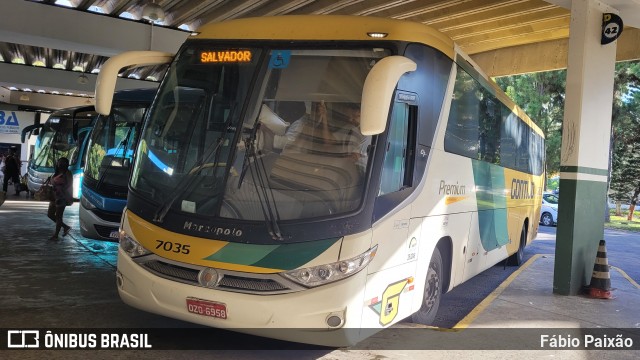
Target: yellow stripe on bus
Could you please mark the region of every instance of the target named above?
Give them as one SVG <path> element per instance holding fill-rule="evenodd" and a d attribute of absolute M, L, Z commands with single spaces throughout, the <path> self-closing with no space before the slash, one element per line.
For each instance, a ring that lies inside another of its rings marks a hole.
<path fill-rule="evenodd" d="M 445 200 L 445 204 L 448 205 L 461 201 L 462 201 L 469 197 L 467 196 L 460 196 L 456 197 L 452 196 L 448 196 Z"/>
<path fill-rule="evenodd" d="M 257 273 L 272 273 L 281 272 L 283 269 L 277 269 L 267 268 L 208 260 L 206 258 L 219 251 L 226 246 L 230 242 L 196 237 L 173 232 L 163 229 L 144 220 L 130 211 L 127 211 L 125 220 L 131 230 L 133 236 L 140 244 L 148 250 L 164 258 L 170 259 L 175 261 L 227 270 Z M 172 244 L 170 246 L 164 247 L 167 242 Z"/>

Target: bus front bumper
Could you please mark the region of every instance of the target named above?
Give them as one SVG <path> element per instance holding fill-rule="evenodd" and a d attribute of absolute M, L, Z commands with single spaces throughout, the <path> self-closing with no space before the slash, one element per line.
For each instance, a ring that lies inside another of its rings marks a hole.
<path fill-rule="evenodd" d="M 29 169 L 27 173 L 27 186 L 29 191 L 33 193 L 37 192 L 48 177 L 53 174 L 49 172 L 39 172 L 32 169 Z"/>
<path fill-rule="evenodd" d="M 273 295 L 259 295 L 224 291 L 186 284 L 162 278 L 150 272 L 133 261 L 123 250 L 119 247 L 117 276 L 118 288 L 121 299 L 130 306 L 153 313 L 193 323 L 271 338 L 327 346 L 350 346 L 381 329 L 359 329 L 364 305 L 363 298 L 367 272 L 363 271 L 346 279 L 327 285 L 295 292 Z M 196 299 L 223 304 L 226 312 L 226 319 L 193 313 L 188 311 L 187 298 Z M 338 316 L 343 320 L 339 326 L 331 327 L 327 324 L 331 316 Z"/>
<path fill-rule="evenodd" d="M 79 208 L 79 214 L 81 235 L 85 237 L 98 240 L 102 240 L 116 242 L 118 241 L 118 231 L 120 223 L 118 222 L 110 222 L 99 217 L 90 210 L 86 209 L 81 200 Z"/>

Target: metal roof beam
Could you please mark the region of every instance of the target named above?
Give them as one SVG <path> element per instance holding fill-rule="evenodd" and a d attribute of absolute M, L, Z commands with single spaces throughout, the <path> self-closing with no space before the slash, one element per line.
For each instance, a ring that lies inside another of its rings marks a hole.
<path fill-rule="evenodd" d="M 0 85 L 5 87 L 14 86 L 18 88 L 31 88 L 35 91 L 41 89 L 49 91 L 54 90 L 68 90 L 69 92 L 84 93 L 93 96 L 95 88 L 95 82 L 98 75 L 85 73 L 89 80 L 86 84 L 81 84 L 77 81 L 78 77 L 81 73 L 77 72 L 13 64 L 5 63 L 0 63 Z M 126 78 L 118 78 L 116 90 L 142 88 L 156 88 L 159 84 L 154 82 L 138 80 Z"/>
<path fill-rule="evenodd" d="M 3 13 L 7 14 L 0 23 L 0 41 L 16 43 L 27 45 L 66 50 L 110 57 L 124 51 L 149 49 L 170 52 L 175 52 L 188 36 L 188 33 L 156 26 L 153 27 L 153 44 L 150 44 L 150 25 L 96 14 L 88 13 L 56 6 L 49 6 L 44 12 L 42 4 L 20 0 L 3 0 Z"/>
<path fill-rule="evenodd" d="M 563 69 L 567 67 L 568 39 L 557 40 L 524 45 L 485 52 L 470 56 L 490 77 L 503 76 L 535 72 Z M 640 30 L 635 28 L 626 28 L 617 41 L 616 61 L 627 61 L 640 59 Z"/>

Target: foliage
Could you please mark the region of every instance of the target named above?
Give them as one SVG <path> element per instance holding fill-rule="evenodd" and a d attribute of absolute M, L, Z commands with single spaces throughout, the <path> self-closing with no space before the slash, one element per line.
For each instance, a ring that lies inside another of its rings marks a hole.
<path fill-rule="evenodd" d="M 628 231 L 640 232 L 640 219 L 636 216 L 634 216 L 634 219 L 630 221 L 627 220 L 627 213 L 625 212 L 622 213 L 621 216 L 615 215 L 612 210 L 610 223 L 605 224 L 605 227 L 609 229 L 623 230 Z"/>
<path fill-rule="evenodd" d="M 559 176 L 553 176 L 549 178 L 547 182 L 547 190 L 558 190 L 559 186 Z"/>
<path fill-rule="evenodd" d="M 616 65 L 612 119 L 612 159 L 610 187 L 610 194 L 613 199 L 628 202 L 633 192 L 640 184 L 640 93 L 638 89 L 640 85 L 640 62 L 623 62 Z"/>

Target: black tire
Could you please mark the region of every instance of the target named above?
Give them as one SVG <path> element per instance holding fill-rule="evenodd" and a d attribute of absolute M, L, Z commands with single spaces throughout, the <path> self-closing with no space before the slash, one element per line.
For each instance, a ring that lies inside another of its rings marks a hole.
<path fill-rule="evenodd" d="M 444 282 L 443 273 L 444 275 L 442 258 L 439 250 L 437 247 L 433 253 L 429 264 L 429 268 L 427 273 L 425 287 L 421 308 L 415 313 L 411 317 L 412 322 L 427 325 L 431 325 L 434 321 L 437 314 L 442 296 L 442 291 L 441 287 Z"/>
<path fill-rule="evenodd" d="M 541 223 L 545 226 L 553 226 L 554 223 L 553 218 L 550 213 L 546 212 L 542 214 L 541 219 Z"/>
<path fill-rule="evenodd" d="M 526 238 L 527 234 L 525 226 L 523 225 L 521 232 L 518 250 L 507 259 L 507 264 L 511 266 L 520 266 L 524 261 L 524 249 L 526 245 Z"/>

